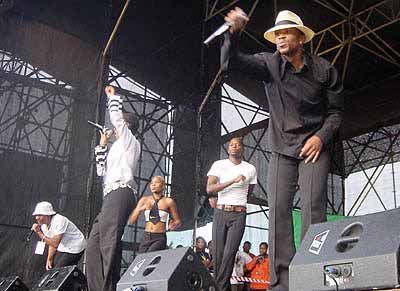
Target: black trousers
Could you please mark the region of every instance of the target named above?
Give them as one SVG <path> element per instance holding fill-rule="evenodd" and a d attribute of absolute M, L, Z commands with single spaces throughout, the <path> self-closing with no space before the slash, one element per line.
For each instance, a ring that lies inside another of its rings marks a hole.
<path fill-rule="evenodd" d="M 269 251 L 270 289 L 276 291 L 288 291 L 289 279 L 288 268 L 291 260 L 295 253 L 295 249 L 293 233 L 292 207 L 295 193 L 299 190 L 300 199 L 300 205 L 302 212 L 302 239 L 310 224 L 326 221 L 326 211 L 327 179 L 330 162 L 330 156 L 328 151 L 323 151 L 318 159 L 315 163 L 310 162 L 306 164 L 303 161 L 276 153 L 272 153 L 268 171 L 267 187 L 269 210 Z"/>
<path fill-rule="evenodd" d="M 246 219 L 246 212 L 228 212 L 214 208 L 214 214 L 212 231 L 213 249 L 214 277 L 219 291 L 226 291 L 230 290 L 230 280 L 233 270 L 236 253 L 238 249 L 244 232 Z"/>
<path fill-rule="evenodd" d="M 87 272 L 88 286 L 90 291 L 116 291 L 116 285 L 120 278 L 120 268 L 122 252 L 122 245 L 121 240 L 128 218 L 136 203 L 136 198 L 132 189 L 127 187 L 119 188 L 109 193 L 104 199 L 101 211 L 96 218 L 92 227 L 88 242 L 86 251 L 87 257 Z"/>
<path fill-rule="evenodd" d="M 162 250 L 166 249 L 167 242 L 167 238 L 165 233 L 156 233 L 144 232 L 143 237 L 143 239 L 139 247 L 138 253 L 143 253 L 155 251 Z"/>
<path fill-rule="evenodd" d="M 56 268 L 64 267 L 66 266 L 77 265 L 82 256 L 84 252 L 83 250 L 82 252 L 75 254 L 62 252 L 56 251 L 53 261 L 53 267 Z"/>

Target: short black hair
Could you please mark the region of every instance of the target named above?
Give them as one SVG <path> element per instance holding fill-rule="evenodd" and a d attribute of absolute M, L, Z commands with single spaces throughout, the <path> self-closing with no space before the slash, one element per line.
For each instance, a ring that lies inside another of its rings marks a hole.
<path fill-rule="evenodd" d="M 234 139 L 240 140 L 239 141 L 240 143 L 243 147 L 243 137 L 241 136 L 233 136 L 229 138 L 228 143 L 229 143 Z"/>
<path fill-rule="evenodd" d="M 268 243 L 266 242 L 261 242 L 259 246 L 262 247 L 260 246 L 265 245 L 266 248 L 268 248 Z"/>
<path fill-rule="evenodd" d="M 246 241 L 242 244 L 247 244 L 252 245 L 251 242 L 247 241 Z"/>
<path fill-rule="evenodd" d="M 207 246 L 207 242 L 206 241 L 202 236 L 198 236 L 196 239 L 196 243 L 201 240 L 202 240 L 205 245 Z"/>
<path fill-rule="evenodd" d="M 125 122 L 126 122 L 128 127 L 132 133 L 132 134 L 136 134 L 138 130 L 139 126 L 139 117 L 135 114 L 130 112 L 124 111 L 123 112 L 123 118 Z"/>

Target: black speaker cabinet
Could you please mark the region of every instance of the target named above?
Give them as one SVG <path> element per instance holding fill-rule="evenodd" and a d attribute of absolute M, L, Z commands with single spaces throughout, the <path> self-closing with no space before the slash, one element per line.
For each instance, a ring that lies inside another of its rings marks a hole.
<path fill-rule="evenodd" d="M 4 277 L 0 278 L 0 291 L 29 291 L 29 289 L 22 281 L 18 276 L 15 276 L 11 277 Z"/>
<path fill-rule="evenodd" d="M 400 209 L 393 210 L 335 221 L 312 225 L 306 234 L 299 249 L 293 259 L 289 267 L 289 291 L 312 291 L 335 290 L 337 284 L 339 290 L 361 290 L 395 288 L 399 286 L 399 257 L 400 235 Z"/>
<path fill-rule="evenodd" d="M 175 249 L 139 254 L 117 284 L 117 291 L 134 290 L 159 291 L 185 291 L 208 290 L 215 285 L 214 281 L 209 272 L 203 265 L 194 253 L 191 248 L 179 248 Z"/>
<path fill-rule="evenodd" d="M 75 266 L 67 266 L 65 267 L 52 269 L 46 272 L 39 281 L 32 289 L 34 291 L 77 291 L 86 290 L 87 283 L 86 282 L 86 278 L 82 272 Z"/>

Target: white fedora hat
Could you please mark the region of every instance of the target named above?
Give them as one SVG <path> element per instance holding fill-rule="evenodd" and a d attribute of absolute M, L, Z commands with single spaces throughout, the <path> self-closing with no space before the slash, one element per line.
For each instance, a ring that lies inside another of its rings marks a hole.
<path fill-rule="evenodd" d="M 49 216 L 56 214 L 51 203 L 44 201 L 43 202 L 39 202 L 36 206 L 34 211 L 32 215 L 34 216 L 39 215 L 51 215 Z"/>
<path fill-rule="evenodd" d="M 275 23 L 275 26 L 271 28 L 264 33 L 264 38 L 273 43 L 276 43 L 275 38 L 275 31 L 283 29 L 291 28 L 295 28 L 303 32 L 305 36 L 305 43 L 311 40 L 314 36 L 314 31 L 307 27 L 303 25 L 301 18 L 296 14 L 288 10 L 283 10 L 278 13 Z"/>

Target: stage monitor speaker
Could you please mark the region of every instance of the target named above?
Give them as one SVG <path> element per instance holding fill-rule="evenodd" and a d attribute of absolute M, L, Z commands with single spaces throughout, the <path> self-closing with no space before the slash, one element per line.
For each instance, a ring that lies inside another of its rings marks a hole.
<path fill-rule="evenodd" d="M 22 281 L 18 276 L 15 276 L 11 277 L 4 277 L 0 278 L 0 291 L 29 291 L 29 289 Z"/>
<path fill-rule="evenodd" d="M 34 291 L 77 291 L 86 290 L 87 283 L 85 275 L 75 266 L 69 266 L 58 268 L 51 269 L 44 274 L 36 285 L 31 289 Z"/>
<path fill-rule="evenodd" d="M 175 249 L 139 254 L 117 284 L 117 291 L 135 290 L 156 291 L 193 291 L 208 290 L 215 285 L 214 281 L 209 272 L 200 261 L 191 248 L 178 248 Z"/>
<path fill-rule="evenodd" d="M 364 290 L 394 288 L 399 287 L 399 257 L 400 235 L 400 208 L 384 212 L 349 218 L 342 220 L 311 225 L 289 267 L 289 291 L 353 290 Z"/>

